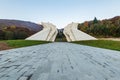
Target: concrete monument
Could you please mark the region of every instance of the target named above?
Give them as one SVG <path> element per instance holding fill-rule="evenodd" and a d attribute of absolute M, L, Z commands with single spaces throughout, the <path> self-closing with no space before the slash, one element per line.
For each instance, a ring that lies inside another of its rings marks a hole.
<path fill-rule="evenodd" d="M 63 32 L 66 37 L 66 38 L 68 42 L 73 41 L 87 40 L 97 40 L 97 39 L 81 31 L 77 29 L 78 25 L 78 23 L 72 23 L 70 24 L 69 24 L 65 27 Z"/>
<path fill-rule="evenodd" d="M 42 21 L 42 26 L 44 27 L 42 31 L 37 32 L 37 33 L 25 39 L 28 40 L 39 40 L 50 41 L 54 41 L 56 37 L 58 32 L 56 26 L 50 23 L 43 23 Z"/>

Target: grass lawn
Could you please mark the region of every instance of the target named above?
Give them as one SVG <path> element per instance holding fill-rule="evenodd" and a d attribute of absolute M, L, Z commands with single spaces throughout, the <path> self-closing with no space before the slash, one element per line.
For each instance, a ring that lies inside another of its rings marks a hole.
<path fill-rule="evenodd" d="M 41 44 L 50 43 L 47 41 L 42 41 L 28 40 L 4 40 L 0 41 L 1 44 L 2 42 L 7 44 L 9 47 L 16 48 L 29 46 Z"/>
<path fill-rule="evenodd" d="M 97 47 L 109 49 L 113 50 L 117 50 L 120 51 L 120 41 L 116 41 L 108 40 L 90 40 L 86 41 L 76 41 L 71 43 L 75 43 L 85 45 Z"/>

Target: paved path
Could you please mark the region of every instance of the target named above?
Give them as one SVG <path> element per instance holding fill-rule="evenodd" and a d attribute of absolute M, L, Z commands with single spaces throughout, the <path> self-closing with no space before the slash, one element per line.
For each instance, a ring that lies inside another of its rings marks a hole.
<path fill-rule="evenodd" d="M 3 51 L 0 52 L 0 80 L 120 80 L 120 52 L 109 50 L 91 47 L 85 46 L 69 43 L 49 43 L 51 44 L 47 44 L 30 47 Z"/>

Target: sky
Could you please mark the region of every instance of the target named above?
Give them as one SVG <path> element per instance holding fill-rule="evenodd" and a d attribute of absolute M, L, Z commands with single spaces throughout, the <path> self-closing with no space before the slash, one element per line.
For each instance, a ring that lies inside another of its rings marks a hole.
<path fill-rule="evenodd" d="M 72 22 L 77 22 L 81 23 L 85 21 L 89 21 L 94 19 L 94 17 L 98 17 L 96 18 L 100 20 L 102 19 L 111 18 L 115 16 L 120 16 L 120 0 L 0 0 L 0 19 L 14 19 L 27 21 L 36 22 L 34 23 L 48 22 L 53 23 L 58 28 L 62 28 L 66 26 L 68 24 Z"/>

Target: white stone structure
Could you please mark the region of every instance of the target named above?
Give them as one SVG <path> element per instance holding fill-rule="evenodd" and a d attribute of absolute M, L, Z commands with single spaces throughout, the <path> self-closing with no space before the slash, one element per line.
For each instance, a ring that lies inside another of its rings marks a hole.
<path fill-rule="evenodd" d="M 55 39 L 57 35 L 58 32 L 56 26 L 50 23 L 43 23 L 42 21 L 42 26 L 44 27 L 43 30 L 42 30 L 31 36 L 25 39 L 28 40 L 38 40 L 51 41 L 55 41 Z"/>
<path fill-rule="evenodd" d="M 87 40 L 97 40 L 97 39 L 81 31 L 77 29 L 78 25 L 78 23 L 72 23 L 70 24 L 69 24 L 65 27 L 63 32 L 66 37 L 66 38 L 68 42 L 73 41 Z"/>

